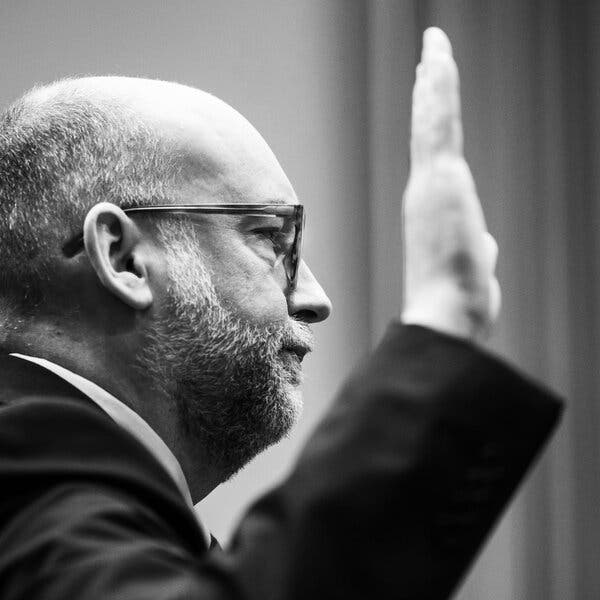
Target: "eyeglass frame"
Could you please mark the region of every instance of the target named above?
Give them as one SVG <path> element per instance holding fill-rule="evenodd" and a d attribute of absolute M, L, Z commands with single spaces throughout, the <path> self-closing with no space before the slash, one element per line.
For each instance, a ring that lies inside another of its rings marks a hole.
<path fill-rule="evenodd" d="M 293 216 L 295 228 L 294 238 L 289 253 L 290 266 L 289 271 L 285 264 L 286 256 L 282 260 L 290 292 L 296 289 L 297 284 L 301 250 L 302 234 L 305 223 L 304 205 L 298 204 L 260 204 L 227 204 L 169 205 L 139 206 L 123 208 L 123 212 L 127 214 L 138 213 L 152 213 L 191 214 L 195 213 L 206 214 L 240 214 L 248 216 L 262 216 L 269 215 L 279 217 Z M 62 247 L 62 252 L 67 258 L 71 258 L 84 249 L 84 233 L 80 232 L 68 240 Z"/>

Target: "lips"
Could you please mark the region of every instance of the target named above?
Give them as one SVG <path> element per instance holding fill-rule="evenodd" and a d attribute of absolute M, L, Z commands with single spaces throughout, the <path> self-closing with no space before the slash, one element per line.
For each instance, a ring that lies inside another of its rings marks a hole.
<path fill-rule="evenodd" d="M 302 361 L 303 357 L 306 353 L 306 350 L 299 348 L 293 348 L 283 347 L 280 352 L 280 363 L 288 383 L 295 387 L 302 383 Z"/>
<path fill-rule="evenodd" d="M 288 327 L 284 332 L 283 338 L 281 340 L 281 346 L 280 353 L 285 356 L 290 363 L 294 363 L 299 367 L 303 360 L 306 354 L 312 351 L 314 344 L 314 338 L 311 330 L 308 324 L 293 320 L 291 320 Z"/>
<path fill-rule="evenodd" d="M 298 345 L 289 346 L 290 345 L 282 347 L 281 351 L 289 353 L 297 356 L 298 360 L 301 362 L 306 354 L 311 351 L 311 347 Z"/>

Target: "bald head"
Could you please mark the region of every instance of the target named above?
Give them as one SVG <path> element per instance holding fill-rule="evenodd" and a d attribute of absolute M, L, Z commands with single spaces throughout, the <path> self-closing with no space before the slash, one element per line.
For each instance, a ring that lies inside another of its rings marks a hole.
<path fill-rule="evenodd" d="M 91 77 L 65 80 L 32 90 L 6 110 L 0 118 L 0 237 L 3 249 L 0 259 L 0 294 L 15 293 L 22 298 L 44 288 L 45 274 L 60 257 L 61 244 L 79 230 L 89 208 L 102 200 L 124 207 L 142 204 L 205 202 L 256 202 L 295 201 L 293 189 L 267 144 L 249 122 L 230 106 L 209 94 L 186 86 L 160 81 L 119 77 Z"/>
<path fill-rule="evenodd" d="M 35 95 L 43 102 L 57 96 L 76 95 L 94 102 L 100 106 L 119 106 L 140 121 L 177 154 L 182 170 L 181 175 L 195 185 L 208 182 L 224 195 L 223 201 L 235 202 L 242 196 L 246 202 L 250 195 L 273 199 L 293 195 L 293 190 L 272 151 L 257 130 L 238 112 L 215 96 L 191 87 L 165 81 L 123 77 L 90 77 L 61 82 L 37 91 Z"/>

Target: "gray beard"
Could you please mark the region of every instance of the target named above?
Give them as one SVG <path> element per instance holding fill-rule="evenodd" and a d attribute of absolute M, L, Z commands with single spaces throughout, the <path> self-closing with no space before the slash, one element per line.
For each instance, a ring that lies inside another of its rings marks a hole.
<path fill-rule="evenodd" d="M 189 446 L 198 448 L 199 455 L 227 479 L 259 453 L 285 436 L 299 417 L 302 407 L 297 388 L 301 380 L 301 365 L 297 355 L 281 350 L 289 346 L 312 347 L 312 335 L 308 325 L 291 319 L 284 324 L 257 325 L 234 315 L 218 297 L 207 273 L 199 263 L 197 255 L 185 261 L 185 248 L 178 247 L 176 263 L 171 260 L 171 285 L 168 299 L 161 313 L 162 317 L 154 321 L 147 333 L 143 352 L 137 358 L 137 367 L 152 379 L 153 388 L 174 401 L 181 431 L 188 438 Z M 179 271 L 178 265 L 185 265 L 185 274 Z"/>

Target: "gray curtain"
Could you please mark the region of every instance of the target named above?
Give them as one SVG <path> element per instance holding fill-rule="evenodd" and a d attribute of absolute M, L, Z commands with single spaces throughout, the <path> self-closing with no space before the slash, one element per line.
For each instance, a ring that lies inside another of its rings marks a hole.
<path fill-rule="evenodd" d="M 600 201 L 600 2 L 543 0 L 389 1 L 367 3 L 369 105 L 371 310 L 373 339 L 379 338 L 389 315 L 397 310 L 397 298 L 402 286 L 394 259 L 400 246 L 398 204 L 408 171 L 409 93 L 420 48 L 420 34 L 426 26 L 439 25 L 450 35 L 461 74 L 466 154 L 475 176 L 489 226 L 500 245 L 499 275 L 503 290 L 503 313 L 490 346 L 498 353 L 569 398 L 562 425 L 458 593 L 457 598 L 589 600 L 600 598 Z"/>

